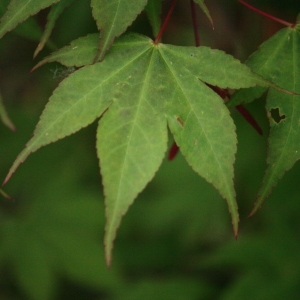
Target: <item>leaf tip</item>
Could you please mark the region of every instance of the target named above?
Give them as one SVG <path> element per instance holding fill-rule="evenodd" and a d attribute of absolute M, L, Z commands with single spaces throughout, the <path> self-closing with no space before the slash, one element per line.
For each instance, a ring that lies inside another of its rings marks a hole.
<path fill-rule="evenodd" d="M 108 269 L 110 268 L 112 260 L 112 247 L 113 247 L 112 243 L 105 243 L 105 259 L 106 265 Z"/>
<path fill-rule="evenodd" d="M 13 202 L 14 202 L 14 199 L 1 189 L 0 190 L 0 194 L 5 198 Z"/>
<path fill-rule="evenodd" d="M 41 44 L 39 44 L 35 50 L 33 55 L 33 59 L 35 59 L 37 55 L 38 55 L 41 50 Z"/>
<path fill-rule="evenodd" d="M 236 232 L 234 232 L 234 237 L 236 241 L 238 238 L 238 231 Z"/>
<path fill-rule="evenodd" d="M 5 126 L 13 132 L 16 132 L 17 130 L 15 126 L 10 119 L 8 119 L 3 122 Z"/>
<path fill-rule="evenodd" d="M 238 230 L 238 226 L 239 220 L 238 221 L 233 223 L 233 230 L 235 239 L 237 240 L 238 236 L 238 232 L 239 234 Z"/>
<path fill-rule="evenodd" d="M 250 213 L 247 218 L 249 218 L 253 216 L 259 209 L 260 207 L 259 208 L 256 204 Z"/>
<path fill-rule="evenodd" d="M 12 174 L 10 173 L 12 172 L 9 172 L 2 183 L 2 185 L 0 186 L 2 186 L 6 185 L 9 180 L 10 179 Z"/>
<path fill-rule="evenodd" d="M 252 217 L 262 206 L 264 202 L 264 201 L 269 195 L 272 192 L 269 192 L 269 194 L 261 193 L 261 191 L 258 195 L 256 202 L 255 201 L 254 206 L 253 208 L 248 216 L 248 218 Z"/>

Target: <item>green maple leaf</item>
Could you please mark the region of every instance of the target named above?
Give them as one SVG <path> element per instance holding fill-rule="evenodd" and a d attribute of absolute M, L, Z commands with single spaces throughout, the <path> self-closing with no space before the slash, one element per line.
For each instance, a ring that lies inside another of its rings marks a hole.
<path fill-rule="evenodd" d="M 300 26 L 299 24 L 293 28 L 287 28 L 283 29 L 278 32 L 261 46 L 259 50 L 252 55 L 247 62 L 247 65 L 257 73 L 271 80 L 275 83 L 289 91 L 294 92 L 294 94 L 283 93 L 275 90 L 270 90 L 267 95 L 267 100 L 266 108 L 269 118 L 271 129 L 269 137 L 269 145 L 267 161 L 268 165 L 258 195 L 257 200 L 251 213 L 254 214 L 259 208 L 285 173 L 292 168 L 296 161 L 300 159 L 300 144 L 299 140 L 300 132 L 300 61 Z M 242 102 L 249 102 L 262 95 L 267 89 L 256 87 L 250 89 L 242 90 L 235 93 L 231 101 L 230 106 L 238 104 Z M 276 118 L 275 111 L 279 114 Z"/>
<path fill-rule="evenodd" d="M 41 147 L 73 133 L 101 117 L 97 134 L 97 148 L 106 199 L 105 255 L 108 265 L 111 260 L 111 253 L 117 229 L 123 216 L 136 197 L 153 177 L 164 157 L 167 147 L 168 125 L 185 158 L 195 171 L 218 189 L 220 193 L 227 201 L 235 234 L 238 228 L 238 214 L 233 183 L 233 166 L 237 143 L 234 125 L 227 108 L 220 97 L 209 88 L 204 82 L 224 88 L 238 88 L 258 85 L 269 86 L 269 82 L 257 75 L 237 60 L 221 51 L 203 47 L 183 47 L 160 44 L 155 44 L 149 38 L 134 34 L 129 34 L 116 42 L 102 62 L 83 67 L 66 78 L 53 93 L 43 113 L 32 138 L 17 158 L 10 170 L 6 182 L 15 170 L 30 154 Z M 43 63 L 50 61 L 55 57 L 64 64 L 69 66 L 73 64 L 79 66 L 92 59 L 97 48 L 95 36 L 91 35 L 73 42 L 71 46 L 62 49 L 45 59 Z"/>

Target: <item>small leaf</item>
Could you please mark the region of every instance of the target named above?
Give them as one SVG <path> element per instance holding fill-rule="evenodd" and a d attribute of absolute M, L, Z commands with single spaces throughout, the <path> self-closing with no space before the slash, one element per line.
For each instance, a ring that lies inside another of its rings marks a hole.
<path fill-rule="evenodd" d="M 67 6 L 71 5 L 74 1 L 75 0 L 59 0 L 61 1 L 57 3 L 52 6 L 49 13 L 47 17 L 47 23 L 39 44 L 38 45 L 34 53 L 34 59 L 38 54 L 42 49 L 43 49 L 49 38 L 55 25 L 57 19 Z"/>
<path fill-rule="evenodd" d="M 122 0 L 91 0 L 92 12 L 98 28 L 100 32 L 100 37 L 98 47 L 98 52 L 96 56 L 95 61 L 102 60 L 104 56 L 107 51 L 111 46 L 116 37 L 120 36 L 135 19 L 137 16 L 144 8 L 147 3 L 147 0 L 124 1 Z"/>
<path fill-rule="evenodd" d="M 194 2 L 198 4 L 209 20 L 213 27 L 214 27 L 212 18 L 208 9 L 204 2 L 204 0 L 194 0 Z"/>
<path fill-rule="evenodd" d="M 153 36 L 156 37 L 160 29 L 161 25 L 161 15 L 160 17 L 162 5 L 163 0 L 148 0 L 148 2 L 145 9 L 146 12 L 151 25 L 152 26 Z"/>
<path fill-rule="evenodd" d="M 0 195 L 9 200 L 13 201 L 13 198 L 6 193 L 6 192 L 1 189 L 0 190 Z"/>
<path fill-rule="evenodd" d="M 259 191 L 257 200 L 253 209 L 251 215 L 255 213 L 270 194 L 272 190 L 283 176 L 285 172 L 292 168 L 294 164 L 300 157 L 300 143 L 297 143 L 300 132 L 299 126 L 300 118 L 299 114 L 300 108 L 299 104 L 300 82 L 299 78 L 300 70 L 299 58 L 300 48 L 300 31 L 298 25 L 294 28 L 286 28 L 279 31 L 260 46 L 259 50 L 250 56 L 246 63 L 251 69 L 280 86 L 289 91 L 294 92 L 294 94 L 271 90 L 267 94 L 267 100 L 266 108 L 269 116 L 271 128 L 269 139 L 269 147 L 267 160 L 268 166 L 261 187 Z M 240 103 L 246 102 L 250 102 L 259 97 L 267 90 L 258 86 L 253 88 L 241 90 L 237 91 L 229 102 L 229 106 L 234 106 Z M 278 119 L 274 116 L 274 112 L 278 113 Z"/>
<path fill-rule="evenodd" d="M 67 67 L 81 67 L 87 65 L 92 64 L 94 58 L 97 52 L 98 34 L 90 34 L 84 37 L 81 37 L 71 42 L 70 45 L 64 47 L 52 53 L 39 62 L 32 70 L 33 71 L 39 67 L 47 63 L 54 62 L 58 62 Z"/>
<path fill-rule="evenodd" d="M 20 23 L 24 21 L 29 17 L 35 14 L 41 10 L 59 1 L 60 0 L 26 0 L 28 1 L 20 0 L 12 0 L 9 4 L 6 13 L 2 17 L 0 23 L 0 39 L 8 32 L 12 30 Z"/>
<path fill-rule="evenodd" d="M 267 162 L 268 166 L 263 179 L 262 185 L 259 191 L 257 200 L 251 214 L 255 213 L 270 194 L 274 187 L 287 171 L 291 169 L 296 161 L 300 159 L 300 144 L 299 140 L 300 132 L 300 71 L 300 30 L 296 28 L 287 28 L 282 30 L 269 40 L 263 44 L 259 51 L 254 54 L 249 62 L 250 66 L 258 64 L 264 60 L 265 56 L 269 54 L 267 62 L 263 63 L 263 68 L 257 71 L 263 75 L 268 76 L 277 84 L 297 94 L 297 96 L 279 92 L 274 90 L 270 90 L 267 96 L 267 102 L 266 107 L 269 117 L 271 128 L 269 139 L 269 146 Z M 279 115 L 278 121 L 272 114 L 273 109 L 278 111 Z"/>
<path fill-rule="evenodd" d="M 28 39 L 30 39 L 34 41 L 39 41 L 40 38 L 42 34 L 41 28 L 39 26 L 37 22 L 34 18 L 30 18 L 18 26 L 17 27 L 13 32 L 17 34 Z M 2 16 L 5 12 L 8 4 L 10 0 L 1 0 L 0 5 L 0 15 Z"/>

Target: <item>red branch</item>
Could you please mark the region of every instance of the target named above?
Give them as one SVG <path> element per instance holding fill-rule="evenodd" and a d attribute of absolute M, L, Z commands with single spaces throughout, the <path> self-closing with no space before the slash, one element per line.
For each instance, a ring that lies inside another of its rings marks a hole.
<path fill-rule="evenodd" d="M 176 0 L 173 0 L 173 1 L 166 17 L 164 21 L 156 38 L 154 42 L 154 44 L 158 44 L 160 41 L 165 30 L 168 23 L 170 19 L 176 4 Z"/>
<path fill-rule="evenodd" d="M 263 132 L 261 128 L 256 121 L 249 111 L 242 105 L 237 105 L 235 108 L 250 125 L 261 135 L 263 135 Z"/>
<path fill-rule="evenodd" d="M 242 0 L 238 0 L 238 2 L 239 2 L 251 10 L 272 20 L 284 25 L 284 26 L 293 27 L 295 26 L 295 24 L 285 21 L 267 13 L 260 10 L 252 6 L 246 2 Z"/>

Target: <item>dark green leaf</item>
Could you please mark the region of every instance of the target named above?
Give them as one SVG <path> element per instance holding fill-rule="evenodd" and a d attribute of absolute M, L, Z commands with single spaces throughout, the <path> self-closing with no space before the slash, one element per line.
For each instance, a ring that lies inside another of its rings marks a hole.
<path fill-rule="evenodd" d="M 207 17 L 213 26 L 213 21 L 209 11 L 207 7 L 204 2 L 204 0 L 194 0 L 194 2 L 198 4 Z"/>
<path fill-rule="evenodd" d="M 18 24 L 23 22 L 30 16 L 35 14 L 41 10 L 59 1 L 60 0 L 30 0 L 26 1 L 22 0 L 12 0 L 9 4 L 6 13 L 2 17 L 0 23 L 0 39 L 8 32 L 14 29 Z"/>
<path fill-rule="evenodd" d="M 269 139 L 269 148 L 267 161 L 268 165 L 252 214 L 259 209 L 263 202 L 270 194 L 273 188 L 288 170 L 292 168 L 295 163 L 300 157 L 300 145 L 299 141 L 300 129 L 300 96 L 295 94 L 290 94 L 274 90 L 270 90 L 267 95 L 267 102 L 266 107 L 270 122 L 271 128 Z M 284 28 L 267 41 L 248 59 L 247 65 L 257 73 L 271 80 L 276 84 L 294 93 L 300 93 L 300 31 L 299 25 L 294 28 Z M 265 91 L 257 87 L 251 90 L 247 98 L 242 97 L 247 91 L 238 91 L 233 98 L 233 105 L 246 99 L 248 103 Z"/>
<path fill-rule="evenodd" d="M 161 25 L 161 12 L 162 4 L 163 0 L 148 0 L 148 2 L 145 9 L 146 12 L 151 25 L 152 26 L 153 36 L 156 37 L 160 29 Z"/>
<path fill-rule="evenodd" d="M 75 0 L 60 0 L 60 1 L 52 6 L 48 15 L 47 19 L 47 23 L 44 31 L 39 44 L 38 45 L 34 53 L 34 57 L 36 57 L 41 50 L 43 49 L 49 38 L 55 25 L 57 19 L 67 6 L 71 5 L 74 1 Z"/>

